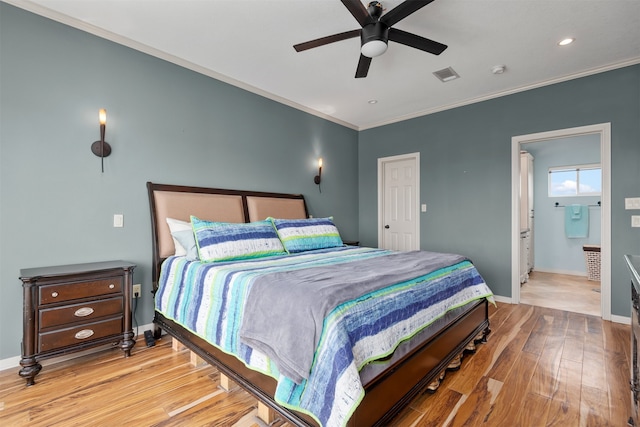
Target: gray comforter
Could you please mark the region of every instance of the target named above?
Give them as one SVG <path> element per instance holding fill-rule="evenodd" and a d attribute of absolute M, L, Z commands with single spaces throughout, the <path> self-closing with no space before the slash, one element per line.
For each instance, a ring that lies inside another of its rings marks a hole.
<path fill-rule="evenodd" d="M 324 319 L 334 308 L 342 303 L 390 285 L 407 281 L 430 273 L 438 269 L 458 263 L 466 259 L 460 255 L 418 251 L 400 253 L 394 252 L 369 259 L 284 272 L 270 273 L 260 277 L 255 281 L 247 298 L 240 336 L 244 343 L 270 357 L 276 364 L 281 373 L 298 383 L 308 378 L 316 348 L 322 332 Z"/>

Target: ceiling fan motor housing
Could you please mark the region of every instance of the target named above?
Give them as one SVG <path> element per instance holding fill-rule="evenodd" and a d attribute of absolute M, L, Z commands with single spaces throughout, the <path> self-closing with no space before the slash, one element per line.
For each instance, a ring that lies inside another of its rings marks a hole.
<path fill-rule="evenodd" d="M 381 55 L 386 49 L 388 42 L 389 27 L 380 21 L 364 26 L 361 31 L 361 52 L 364 56 L 373 57 Z"/>

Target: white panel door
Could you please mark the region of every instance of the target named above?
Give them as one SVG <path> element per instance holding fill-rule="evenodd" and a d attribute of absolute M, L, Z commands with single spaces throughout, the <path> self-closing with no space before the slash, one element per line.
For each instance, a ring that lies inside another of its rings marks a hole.
<path fill-rule="evenodd" d="M 396 158 L 382 159 L 381 171 L 382 175 L 382 213 L 381 248 L 402 251 L 419 250 L 418 205 L 418 157 L 413 155 Z"/>

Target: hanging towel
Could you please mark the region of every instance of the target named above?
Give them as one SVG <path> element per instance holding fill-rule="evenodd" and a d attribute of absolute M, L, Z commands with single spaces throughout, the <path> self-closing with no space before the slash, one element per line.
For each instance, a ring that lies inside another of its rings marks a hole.
<path fill-rule="evenodd" d="M 584 238 L 588 237 L 589 221 L 589 213 L 588 206 L 573 204 L 565 207 L 565 233 L 567 238 Z"/>

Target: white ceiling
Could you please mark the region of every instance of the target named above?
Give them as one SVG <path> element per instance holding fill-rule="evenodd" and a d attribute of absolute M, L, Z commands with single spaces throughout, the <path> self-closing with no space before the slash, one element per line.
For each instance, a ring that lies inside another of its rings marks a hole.
<path fill-rule="evenodd" d="M 628 65 L 640 63 L 640 0 L 436 0 L 398 23 L 393 27 L 447 44 L 449 48 L 437 56 L 392 42 L 384 55 L 373 59 L 368 76 L 362 79 L 354 79 L 360 45 L 358 37 L 298 53 L 292 48 L 294 44 L 358 28 L 359 24 L 339 0 L 3 0 L 11 4 L 134 48 L 347 126 L 361 130 L 527 89 Z M 462 77 L 444 84 L 431 73 L 450 66 Z M 566 48 L 558 46 L 557 41 L 572 36 L 577 40 Z M 403 0 L 385 0 L 382 4 L 388 12 Z M 506 71 L 498 76 L 491 73 L 492 66 L 506 64 Z"/>

